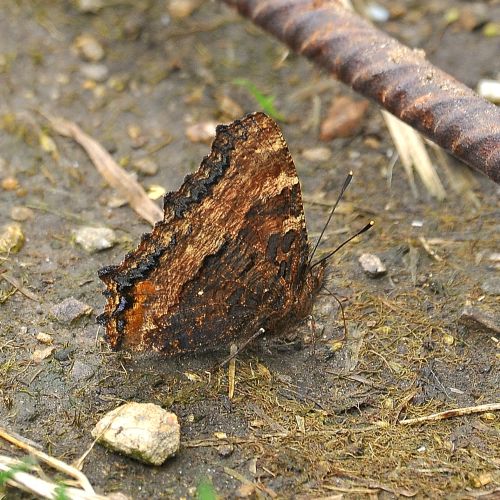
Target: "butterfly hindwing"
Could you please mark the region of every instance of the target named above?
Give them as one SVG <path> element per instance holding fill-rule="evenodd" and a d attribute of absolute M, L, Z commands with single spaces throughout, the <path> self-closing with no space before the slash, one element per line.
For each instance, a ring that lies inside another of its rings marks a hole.
<path fill-rule="evenodd" d="M 107 286 L 107 303 L 101 320 L 106 326 L 107 338 L 113 348 L 140 350 L 151 349 L 173 354 L 217 348 L 222 344 L 251 337 L 259 328 L 278 329 L 304 316 L 310 309 L 316 284 L 307 267 L 309 250 L 299 182 L 294 164 L 282 135 L 274 121 L 262 113 L 255 113 L 226 126 L 219 126 L 210 155 L 204 158 L 198 171 L 187 176 L 179 191 L 166 195 L 164 203 L 164 220 L 156 224 L 152 232 L 143 237 L 137 249 L 127 255 L 121 264 L 101 269 L 100 276 Z"/>

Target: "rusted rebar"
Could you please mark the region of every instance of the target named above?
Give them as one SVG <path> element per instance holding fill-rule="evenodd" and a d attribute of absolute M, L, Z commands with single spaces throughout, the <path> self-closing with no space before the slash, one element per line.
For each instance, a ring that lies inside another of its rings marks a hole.
<path fill-rule="evenodd" d="M 277 37 L 295 51 L 306 56 L 360 93 L 374 100 L 393 114 L 472 167 L 482 172 L 496 182 L 500 184 L 500 109 L 480 97 L 470 89 L 426 60 L 423 51 L 410 49 L 376 28 L 353 12 L 342 6 L 341 0 L 223 0 L 236 8 L 240 13 Z"/>

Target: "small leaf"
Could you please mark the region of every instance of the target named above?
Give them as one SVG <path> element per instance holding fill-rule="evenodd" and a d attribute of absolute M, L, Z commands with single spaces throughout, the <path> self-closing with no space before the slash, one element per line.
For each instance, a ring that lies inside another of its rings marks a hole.
<path fill-rule="evenodd" d="M 199 483 L 196 490 L 196 500 L 217 500 L 218 498 L 216 491 L 210 479 L 204 477 Z"/>

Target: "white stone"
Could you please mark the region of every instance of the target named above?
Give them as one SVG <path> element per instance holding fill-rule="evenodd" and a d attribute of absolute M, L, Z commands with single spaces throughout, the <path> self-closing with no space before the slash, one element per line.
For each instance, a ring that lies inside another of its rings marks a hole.
<path fill-rule="evenodd" d="M 117 241 L 115 233 L 112 229 L 103 227 L 89 227 L 85 226 L 73 231 L 76 243 L 80 245 L 85 250 L 90 253 L 94 253 L 106 249 L 111 248 Z"/>
<path fill-rule="evenodd" d="M 180 428 L 176 414 L 163 410 L 160 406 L 150 403 L 142 403 L 130 402 L 119 407 L 106 414 L 96 425 L 92 432 L 92 436 L 100 443 L 116 451 L 149 464 L 160 465 L 169 457 L 173 455 L 178 451 L 180 443 Z"/>
<path fill-rule="evenodd" d="M 373 254 L 365 253 L 358 258 L 360 264 L 362 268 L 365 273 L 372 277 L 378 277 L 384 275 L 387 271 L 386 267 L 378 256 Z"/>

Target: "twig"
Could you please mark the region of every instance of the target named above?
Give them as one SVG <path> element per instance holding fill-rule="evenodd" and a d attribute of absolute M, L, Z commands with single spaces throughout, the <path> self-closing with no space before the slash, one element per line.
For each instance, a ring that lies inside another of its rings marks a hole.
<path fill-rule="evenodd" d="M 401 420 L 398 423 L 402 425 L 411 425 L 426 422 L 437 421 L 455 417 L 487 412 L 496 411 L 500 410 L 500 403 L 490 403 L 492 404 L 487 404 L 448 410 L 426 416 L 413 418 L 409 419 Z"/>
<path fill-rule="evenodd" d="M 141 185 L 137 182 L 117 164 L 108 152 L 96 141 L 91 137 L 82 131 L 80 127 L 75 123 L 59 117 L 55 117 L 45 113 L 40 112 L 49 122 L 55 132 L 63 136 L 72 138 L 84 149 L 99 172 L 105 179 L 118 193 L 122 197 L 126 200 L 137 214 L 152 225 L 163 219 L 163 212 L 147 195 Z"/>

